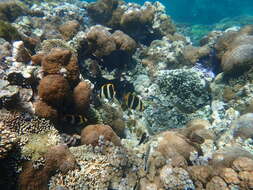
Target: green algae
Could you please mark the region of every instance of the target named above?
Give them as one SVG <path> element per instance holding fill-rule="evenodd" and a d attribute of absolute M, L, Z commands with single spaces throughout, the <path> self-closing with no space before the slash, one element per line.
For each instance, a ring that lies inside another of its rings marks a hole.
<path fill-rule="evenodd" d="M 30 134 L 28 138 L 28 142 L 26 143 L 22 149 L 22 155 L 27 158 L 32 158 L 30 159 L 34 161 L 38 160 L 43 157 L 48 150 L 50 148 L 53 146 L 57 145 L 57 144 L 59 140 L 57 135 L 53 134 L 51 133 L 53 132 L 45 132 L 47 133 L 35 134 Z"/>
<path fill-rule="evenodd" d="M 3 38 L 8 41 L 20 40 L 21 37 L 16 28 L 14 27 L 9 23 L 2 20 L 0 20 L 0 37 Z"/>
<path fill-rule="evenodd" d="M 8 1 L 4 2 L 0 2 L 0 16 L 1 20 L 12 22 L 18 17 L 24 15 L 26 15 L 28 11 L 27 7 L 22 3 L 18 1 Z"/>

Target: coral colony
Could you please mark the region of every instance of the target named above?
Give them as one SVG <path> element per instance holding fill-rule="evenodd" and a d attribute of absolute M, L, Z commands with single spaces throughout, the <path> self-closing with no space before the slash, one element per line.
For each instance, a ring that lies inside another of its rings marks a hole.
<path fill-rule="evenodd" d="M 159 2 L 145 2 L 143 5 L 114 0 L 101 0 L 90 2 L 76 0 L 14 1 L 0 1 L 0 189 L 11 190 L 192 190 L 249 190 L 253 188 L 253 29 L 251 25 L 222 30 L 212 30 L 209 34 L 202 36 L 198 46 L 193 44 L 190 37 L 186 35 L 188 26 L 177 25 L 167 14 L 164 6 Z"/>

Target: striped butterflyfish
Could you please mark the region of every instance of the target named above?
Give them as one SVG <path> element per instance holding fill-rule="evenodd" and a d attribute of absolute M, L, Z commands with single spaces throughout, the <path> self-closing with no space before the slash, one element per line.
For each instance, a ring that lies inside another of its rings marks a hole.
<path fill-rule="evenodd" d="M 115 98 L 115 94 L 116 94 L 114 85 L 111 83 L 107 83 L 109 84 L 105 84 L 101 87 L 100 92 L 100 98 L 102 99 L 106 98 L 105 99 L 111 100 Z"/>
<path fill-rule="evenodd" d="M 127 107 L 131 109 L 139 111 L 143 111 L 144 109 L 143 103 L 141 99 L 136 95 L 133 93 L 127 93 L 127 95 L 125 95 L 124 100 Z"/>
<path fill-rule="evenodd" d="M 75 125 L 80 125 L 85 123 L 86 121 L 87 123 L 87 118 L 85 116 L 81 115 L 68 114 L 63 116 L 63 121 L 70 124 Z"/>

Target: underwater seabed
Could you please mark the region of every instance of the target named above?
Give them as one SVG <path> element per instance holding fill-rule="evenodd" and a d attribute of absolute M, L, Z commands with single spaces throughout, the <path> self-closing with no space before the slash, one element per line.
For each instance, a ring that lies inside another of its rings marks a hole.
<path fill-rule="evenodd" d="M 91 3 L 75 0 L 49 0 L 32 2 L 24 0 L 0 2 L 0 189 L 11 190 L 153 190 L 214 190 L 248 190 L 253 189 L 253 29 L 250 16 L 226 19 L 207 28 L 203 25 L 176 24 L 166 12 L 165 6 L 158 2 L 147 2 L 143 5 L 111 0 L 101 0 Z"/>
<path fill-rule="evenodd" d="M 196 24 L 184 23 L 176 22 L 177 27 L 177 31 L 185 36 L 188 36 L 191 40 L 193 44 L 198 45 L 199 45 L 201 39 L 209 33 L 216 30 L 218 31 L 233 30 L 237 30 L 241 27 L 248 25 L 251 25 L 253 22 L 253 16 L 251 15 L 239 15 L 241 16 L 232 17 L 228 17 L 220 20 L 220 21 L 213 24 Z"/>

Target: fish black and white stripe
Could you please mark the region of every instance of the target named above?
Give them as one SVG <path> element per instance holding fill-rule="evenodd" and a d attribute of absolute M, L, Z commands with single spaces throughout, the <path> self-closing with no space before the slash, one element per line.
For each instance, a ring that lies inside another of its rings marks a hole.
<path fill-rule="evenodd" d="M 115 94 L 116 94 L 114 85 L 110 83 L 106 84 L 105 84 L 101 87 L 100 94 L 100 98 L 104 98 L 110 100 L 114 99 L 115 98 Z"/>
<path fill-rule="evenodd" d="M 75 124 L 78 125 L 85 124 L 83 123 L 87 122 L 87 118 L 85 116 L 81 115 L 77 115 L 67 114 L 69 115 L 64 115 L 63 120 L 64 121 L 70 124 L 75 125 Z"/>
<path fill-rule="evenodd" d="M 140 98 L 136 95 L 132 93 L 129 93 L 125 96 L 124 101 L 125 99 L 125 104 L 126 104 L 128 108 L 140 111 L 143 111 L 144 110 L 143 103 Z"/>

